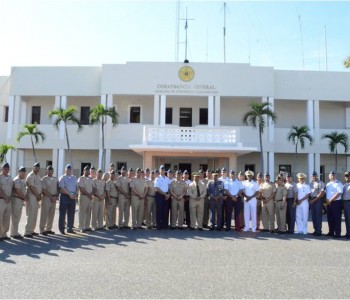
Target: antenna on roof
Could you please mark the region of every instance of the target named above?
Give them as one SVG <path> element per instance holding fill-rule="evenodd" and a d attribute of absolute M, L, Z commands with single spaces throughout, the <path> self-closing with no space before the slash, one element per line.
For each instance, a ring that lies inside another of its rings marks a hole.
<path fill-rule="evenodd" d="M 176 31 L 175 36 L 175 62 L 178 62 L 179 60 L 179 27 L 180 23 L 179 21 L 180 5 L 180 1 L 178 0 L 176 2 L 176 22 L 175 27 Z"/>
<path fill-rule="evenodd" d="M 325 57 L 326 67 L 326 71 L 328 71 L 328 59 L 327 44 L 327 29 L 325 24 L 324 27 L 324 32 L 325 38 L 324 36 L 325 42 Z"/>
<path fill-rule="evenodd" d="M 223 5 L 224 15 L 224 19 L 223 36 L 223 45 L 224 59 L 224 63 L 226 63 L 226 9 L 228 9 L 228 7 L 225 1 Z"/>
<path fill-rule="evenodd" d="M 301 39 L 301 43 L 302 57 L 302 62 L 303 70 L 305 70 L 304 55 L 303 39 L 302 33 L 302 29 L 301 18 L 300 14 L 298 15 L 299 21 L 300 35 Z"/>
<path fill-rule="evenodd" d="M 187 33 L 188 29 L 188 21 L 191 20 L 195 20 L 193 19 L 188 19 L 187 12 L 187 6 L 186 8 L 186 18 L 184 19 L 179 19 L 181 20 L 185 20 L 185 27 L 184 27 L 186 35 L 185 40 L 185 58 L 184 62 L 187 63 L 189 63 L 189 60 L 187 59 L 188 37 Z"/>

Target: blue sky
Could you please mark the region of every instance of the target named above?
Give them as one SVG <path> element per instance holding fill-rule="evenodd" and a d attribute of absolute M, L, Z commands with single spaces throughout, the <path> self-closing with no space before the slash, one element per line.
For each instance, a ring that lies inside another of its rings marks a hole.
<path fill-rule="evenodd" d="M 1 46 L 0 75 L 9 75 L 11 66 L 92 66 L 113 63 L 124 63 L 128 61 L 175 61 L 176 37 L 176 1 L 129 1 L 95 0 L 0 0 L 0 26 Z M 350 53 L 350 1 L 226 1 L 226 63 L 249 63 L 254 66 L 269 66 L 280 69 L 326 70 L 325 39 L 325 25 L 327 30 L 328 71 L 345 71 L 342 62 Z M 180 1 L 180 18 L 185 18 L 186 7 L 190 18 L 195 19 L 188 22 L 188 59 L 193 62 L 223 62 L 223 24 L 224 20 L 223 1 Z M 184 21 L 180 21 L 179 43 L 179 61 L 183 61 L 185 36 Z"/>

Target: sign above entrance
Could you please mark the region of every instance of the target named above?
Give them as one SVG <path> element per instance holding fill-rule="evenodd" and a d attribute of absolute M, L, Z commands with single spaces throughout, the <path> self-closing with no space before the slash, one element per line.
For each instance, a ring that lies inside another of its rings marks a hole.
<path fill-rule="evenodd" d="M 178 73 L 179 77 L 182 81 L 187 82 L 191 81 L 194 77 L 194 71 L 191 67 L 187 66 L 182 66 L 184 67 L 181 67 Z"/>

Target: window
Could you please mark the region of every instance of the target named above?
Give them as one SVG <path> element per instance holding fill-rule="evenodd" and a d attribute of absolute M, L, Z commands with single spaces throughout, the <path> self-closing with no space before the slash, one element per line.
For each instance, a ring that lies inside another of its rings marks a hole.
<path fill-rule="evenodd" d="M 133 106 L 131 107 L 130 108 L 130 123 L 140 123 L 141 121 L 141 107 L 139 106 Z"/>
<path fill-rule="evenodd" d="M 244 171 L 245 171 L 249 170 L 254 172 L 255 174 L 255 165 L 253 164 L 246 164 L 245 167 Z"/>
<path fill-rule="evenodd" d="M 200 108 L 199 113 L 199 124 L 202 125 L 208 125 L 208 108 Z"/>
<path fill-rule="evenodd" d="M 80 120 L 81 124 L 84 125 L 88 125 L 90 124 L 89 119 L 89 117 L 90 107 L 81 107 Z"/>
<path fill-rule="evenodd" d="M 46 167 L 51 166 L 52 166 L 52 161 L 46 161 Z"/>
<path fill-rule="evenodd" d="M 120 171 L 123 166 L 127 171 L 127 162 L 117 162 L 117 167 L 116 171 Z"/>
<path fill-rule="evenodd" d="M 171 164 L 170 163 L 166 163 L 164 164 L 165 170 L 166 171 L 167 171 L 171 169 Z"/>
<path fill-rule="evenodd" d="M 180 115 L 179 126 L 182 127 L 192 127 L 192 108 L 180 108 Z"/>
<path fill-rule="evenodd" d="M 83 162 L 81 164 L 81 172 L 80 173 L 82 177 L 84 169 L 87 165 L 88 166 L 91 167 L 91 163 Z"/>
<path fill-rule="evenodd" d="M 208 164 L 200 164 L 199 167 L 199 169 L 204 171 L 205 173 L 208 169 Z"/>
<path fill-rule="evenodd" d="M 173 111 L 172 107 L 167 107 L 166 110 L 165 124 L 171 124 L 173 123 L 172 118 Z"/>
<path fill-rule="evenodd" d="M 322 165 L 320 167 L 320 177 L 319 175 L 320 180 L 324 182 L 326 177 L 325 174 L 325 167 L 326 166 Z"/>
<path fill-rule="evenodd" d="M 33 106 L 32 109 L 32 124 L 36 123 L 39 124 L 40 124 L 41 108 L 40 106 Z"/>
<path fill-rule="evenodd" d="M 286 173 L 291 173 L 291 165 L 279 165 L 279 173 L 284 173 L 282 174 L 286 175 Z"/>
<path fill-rule="evenodd" d="M 7 106 L 5 106 L 4 109 L 4 122 L 8 122 L 9 111 L 9 107 Z"/>

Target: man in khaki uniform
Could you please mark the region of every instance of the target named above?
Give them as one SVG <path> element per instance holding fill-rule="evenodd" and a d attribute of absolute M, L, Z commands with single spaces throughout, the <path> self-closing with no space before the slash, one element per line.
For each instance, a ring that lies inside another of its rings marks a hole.
<path fill-rule="evenodd" d="M 121 175 L 117 178 L 116 185 L 118 189 L 118 212 L 119 210 L 118 225 L 119 229 L 128 228 L 129 218 L 129 211 L 128 211 L 130 206 L 128 204 L 130 201 L 130 194 L 129 181 L 127 177 L 126 176 L 126 170 L 123 165 L 121 169 Z"/>
<path fill-rule="evenodd" d="M 90 225 L 91 217 L 92 202 L 93 188 L 93 180 L 89 177 L 90 171 L 90 166 L 85 166 L 83 174 L 78 180 L 79 196 L 78 195 L 79 207 L 79 224 L 80 232 L 84 233 L 90 231 L 91 231 Z"/>
<path fill-rule="evenodd" d="M 175 229 L 176 227 L 176 223 L 178 223 L 178 227 L 181 231 L 183 229 L 184 215 L 184 198 L 187 194 L 187 186 L 186 182 L 182 179 L 182 174 L 181 170 L 177 170 L 175 173 L 176 178 L 170 185 L 170 191 L 169 191 L 172 197 L 171 202 L 171 229 Z"/>
<path fill-rule="evenodd" d="M 14 179 L 14 184 L 12 201 L 11 222 L 11 237 L 15 239 L 23 239 L 23 236 L 19 233 L 18 229 L 22 214 L 23 207 L 27 199 L 27 195 L 25 182 L 26 174 L 26 168 L 22 166 L 19 168 L 18 175 Z"/>
<path fill-rule="evenodd" d="M 40 163 L 35 163 L 33 166 L 33 170 L 28 174 L 26 178 L 27 196 L 26 210 L 27 218 L 27 222 L 25 226 L 25 231 L 24 236 L 31 238 L 38 235 L 35 231 L 39 206 L 39 202 L 41 201 L 42 195 L 42 183 L 41 179 L 39 175 L 40 167 Z"/>
<path fill-rule="evenodd" d="M 282 176 L 277 176 L 276 180 L 277 184 L 275 196 L 275 211 L 277 222 L 278 231 L 276 232 L 281 234 L 285 233 L 286 225 L 286 219 L 287 197 L 288 191 L 286 187 L 285 188 L 284 180 Z"/>
<path fill-rule="evenodd" d="M 146 196 L 147 192 L 147 184 L 145 179 L 144 178 L 144 171 L 137 167 L 136 172 L 136 177 L 131 179 L 130 183 L 131 193 L 131 197 L 132 219 L 132 227 L 134 230 L 138 229 L 142 229 L 142 224 L 144 212 L 144 200 Z"/>
<path fill-rule="evenodd" d="M 119 196 L 118 190 L 116 184 L 116 175 L 114 170 L 112 170 L 110 174 L 110 178 L 109 179 L 106 183 L 106 198 L 105 202 L 106 212 L 106 225 L 109 230 L 112 230 L 118 228 L 116 224 L 116 211 L 118 204 L 118 194 Z M 120 214 L 120 209 L 119 211 L 119 216 Z"/>
<path fill-rule="evenodd" d="M 97 178 L 97 171 L 95 167 L 93 166 L 91 166 L 90 169 L 90 173 L 89 177 L 93 180 L 93 179 Z M 102 176 L 101 177 L 102 179 Z"/>
<path fill-rule="evenodd" d="M 275 184 L 270 182 L 270 177 L 269 173 L 266 172 L 264 177 L 264 181 L 260 186 L 260 193 L 261 193 L 260 197 L 261 197 L 263 202 L 262 211 L 262 221 L 264 229 L 262 231 L 266 232 L 269 231 L 270 233 L 274 233 L 275 212 L 274 209 L 275 204 L 274 202 L 276 190 Z"/>
<path fill-rule="evenodd" d="M 113 162 L 111 163 L 110 163 L 109 167 L 109 171 L 106 173 L 104 173 L 102 178 L 104 179 L 102 180 L 108 181 L 108 180 L 110 177 L 110 173 L 113 171 L 115 171 L 115 166 Z"/>
<path fill-rule="evenodd" d="M 55 215 L 56 203 L 58 199 L 59 191 L 59 183 L 57 178 L 52 175 L 54 171 L 52 166 L 47 166 L 47 175 L 42 178 L 42 186 L 43 196 L 41 208 L 41 212 L 39 230 L 42 235 L 55 234 L 52 230 L 53 221 Z"/>
<path fill-rule="evenodd" d="M 11 239 L 6 235 L 9 230 L 10 225 L 11 209 L 11 197 L 13 186 L 13 181 L 9 174 L 10 168 L 8 163 L 4 163 L 0 175 L 0 241 L 9 240 Z"/>
<path fill-rule="evenodd" d="M 154 185 L 155 177 L 156 179 L 155 171 L 152 171 L 150 180 L 147 180 L 147 206 L 146 223 L 147 229 L 151 229 L 155 227 L 156 225 L 156 210 L 155 195 L 156 193 Z"/>
<path fill-rule="evenodd" d="M 209 219 L 209 199 L 207 193 L 204 198 L 204 203 L 203 222 L 203 228 L 207 228 L 208 227 Z M 211 176 L 211 172 L 207 170 L 206 177 L 205 179 L 204 176 L 204 172 L 205 171 L 201 170 L 199 172 L 200 177 L 200 181 L 202 181 L 206 188 L 207 190 L 208 183 L 210 179 L 209 179 Z M 207 175 L 210 173 L 210 176 Z"/>
<path fill-rule="evenodd" d="M 104 230 L 103 223 L 104 205 L 106 189 L 106 183 L 102 178 L 102 170 L 98 168 L 97 173 L 97 177 L 93 179 L 93 190 L 92 211 L 92 218 L 91 227 L 95 230 Z"/>
<path fill-rule="evenodd" d="M 190 198 L 190 211 L 191 223 L 190 230 L 194 230 L 197 222 L 197 226 L 198 230 L 203 230 L 203 222 L 204 202 L 204 198 L 206 195 L 206 188 L 204 184 L 204 183 L 199 180 L 199 174 L 197 173 L 192 173 L 192 175 L 194 179 L 192 183 L 188 186 L 188 194 Z"/>
<path fill-rule="evenodd" d="M 259 231 L 260 231 L 260 226 L 262 210 L 262 197 L 260 192 L 256 198 L 257 200 L 257 226 L 256 230 Z M 258 173 L 257 174 L 257 182 L 259 186 L 264 182 L 262 173 L 260 172 Z"/>

